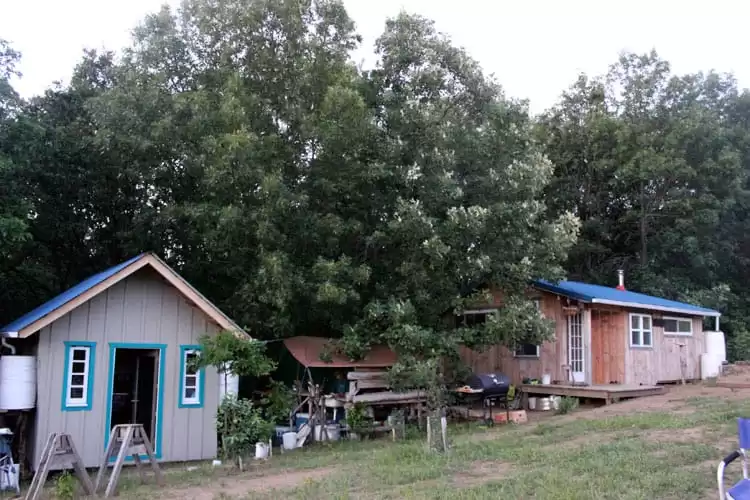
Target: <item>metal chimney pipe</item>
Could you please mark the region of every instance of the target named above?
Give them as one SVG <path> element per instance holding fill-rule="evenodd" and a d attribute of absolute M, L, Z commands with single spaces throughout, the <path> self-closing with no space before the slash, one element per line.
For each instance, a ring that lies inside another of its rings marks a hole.
<path fill-rule="evenodd" d="M 623 291 L 625 290 L 624 271 L 625 270 L 620 269 L 617 271 L 618 277 L 618 284 L 617 289 Z"/>

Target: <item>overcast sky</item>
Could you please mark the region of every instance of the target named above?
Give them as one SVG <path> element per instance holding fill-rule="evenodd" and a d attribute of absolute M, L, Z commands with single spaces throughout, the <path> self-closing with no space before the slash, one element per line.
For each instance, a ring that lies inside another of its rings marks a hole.
<path fill-rule="evenodd" d="M 561 91 L 573 82 L 578 73 L 602 74 L 622 50 L 642 52 L 655 49 L 673 64 L 673 70 L 679 73 L 711 70 L 734 73 L 742 87 L 750 86 L 750 60 L 747 56 L 746 20 L 750 5 L 738 0 L 628 0 L 343 0 L 364 39 L 364 46 L 356 56 L 357 60 L 373 61 L 369 56 L 374 39 L 381 33 L 386 18 L 395 15 L 401 10 L 418 13 L 435 20 L 438 30 L 449 34 L 457 45 L 463 46 L 490 73 L 494 73 L 509 95 L 530 99 L 533 111 L 540 111 L 554 104 Z M 0 0 L 0 37 L 9 40 L 23 55 L 21 70 L 25 76 L 16 86 L 24 97 L 42 92 L 55 80 L 66 81 L 84 48 L 118 49 L 128 44 L 131 29 L 148 13 L 155 11 L 164 3 L 176 5 L 178 0 Z"/>

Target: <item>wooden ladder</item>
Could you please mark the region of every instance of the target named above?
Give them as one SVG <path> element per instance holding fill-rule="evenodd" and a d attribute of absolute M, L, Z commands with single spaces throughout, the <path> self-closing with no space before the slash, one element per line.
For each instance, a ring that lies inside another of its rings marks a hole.
<path fill-rule="evenodd" d="M 82 461 L 76 450 L 72 437 L 68 434 L 62 433 L 51 433 L 43 449 L 39 466 L 36 471 L 29 489 L 24 500 L 36 500 L 42 492 L 47 479 L 48 474 L 52 465 L 61 463 L 66 466 L 69 464 L 73 467 L 75 474 L 82 486 L 85 494 L 90 495 L 95 494 L 95 489 L 88 474 L 85 469 Z"/>
<path fill-rule="evenodd" d="M 143 426 L 139 424 L 115 425 L 110 434 L 108 446 L 102 459 L 93 489 L 95 493 L 99 492 L 107 473 L 110 459 L 116 457 L 109 480 L 103 495 L 106 498 L 114 495 L 122 468 L 127 457 L 132 457 L 142 481 L 147 481 L 141 458 L 142 453 L 146 455 L 156 478 L 157 484 L 162 485 L 162 475 L 154 453 L 153 448 Z"/>

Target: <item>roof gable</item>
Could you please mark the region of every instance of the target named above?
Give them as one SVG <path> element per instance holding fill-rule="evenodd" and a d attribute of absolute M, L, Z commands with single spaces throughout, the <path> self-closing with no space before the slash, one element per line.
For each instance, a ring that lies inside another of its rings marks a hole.
<path fill-rule="evenodd" d="M 615 288 L 573 281 L 562 281 L 558 283 L 554 283 L 544 280 L 536 280 L 533 285 L 538 289 L 580 300 L 584 302 L 595 303 L 650 310 L 697 316 L 718 316 L 722 314 L 715 310 L 689 304 L 625 290 L 619 290 Z"/>
<path fill-rule="evenodd" d="M 28 337 L 119 282 L 146 266 L 153 269 L 180 292 L 184 296 L 224 329 L 247 335 L 243 330 L 171 268 L 154 254 L 145 253 L 90 277 L 41 305 L 0 329 L 0 333 L 10 336 Z"/>

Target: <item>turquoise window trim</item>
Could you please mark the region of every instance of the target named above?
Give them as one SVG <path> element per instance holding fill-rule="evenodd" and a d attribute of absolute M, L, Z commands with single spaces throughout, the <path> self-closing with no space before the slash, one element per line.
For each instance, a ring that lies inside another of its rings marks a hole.
<path fill-rule="evenodd" d="M 157 397 L 155 441 L 152 445 L 154 449 L 155 458 L 162 459 L 163 418 L 164 414 L 164 391 L 166 382 L 166 358 L 167 344 L 116 343 L 109 343 L 108 387 L 107 392 L 104 448 L 105 452 L 108 446 L 111 429 L 112 405 L 115 355 L 117 349 L 138 349 L 159 350 L 159 373 Z M 117 457 L 110 457 L 108 462 L 113 463 Z M 133 458 L 130 456 L 126 458 L 126 462 L 132 462 Z M 147 459 L 147 455 L 141 455 L 141 459 Z"/>
<path fill-rule="evenodd" d="M 186 353 L 190 351 L 202 351 L 202 345 L 180 345 L 180 372 L 178 402 L 178 408 L 184 409 L 193 408 L 204 408 L 205 382 L 206 375 L 204 367 L 198 370 L 197 401 L 195 402 L 183 402 L 186 365 Z"/>
<path fill-rule="evenodd" d="M 74 411 L 91 411 L 93 406 L 93 391 L 95 380 L 94 381 L 96 353 L 96 342 L 86 341 L 64 341 L 65 348 L 64 365 L 63 381 L 61 401 L 61 409 L 63 412 Z M 69 406 L 67 402 L 67 397 L 69 388 L 71 355 L 72 349 L 78 347 L 89 348 L 88 361 L 86 396 L 86 405 Z"/>

